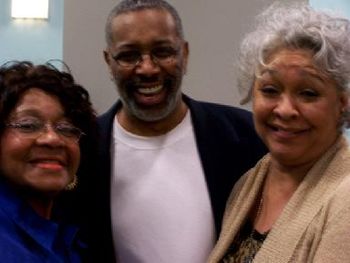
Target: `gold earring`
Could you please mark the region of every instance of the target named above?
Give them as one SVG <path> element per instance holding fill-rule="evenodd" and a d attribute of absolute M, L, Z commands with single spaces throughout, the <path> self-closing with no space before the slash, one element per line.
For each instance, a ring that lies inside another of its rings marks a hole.
<path fill-rule="evenodd" d="M 76 174 L 75 174 L 73 178 L 72 182 L 69 183 L 65 188 L 65 190 L 70 191 L 76 188 L 78 183 L 78 178 Z"/>

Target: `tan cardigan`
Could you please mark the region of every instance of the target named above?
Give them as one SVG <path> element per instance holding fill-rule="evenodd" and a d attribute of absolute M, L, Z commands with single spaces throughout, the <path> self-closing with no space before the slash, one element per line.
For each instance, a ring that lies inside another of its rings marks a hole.
<path fill-rule="evenodd" d="M 296 262 L 323 262 L 327 263 L 334 262 L 350 262 L 350 152 L 345 138 L 341 137 L 321 158 L 311 169 L 289 201 L 258 252 L 253 262 L 258 263 L 262 262 L 271 263 Z M 242 226 L 254 201 L 258 194 L 270 163 L 270 155 L 268 154 L 252 169 L 246 173 L 236 185 L 227 204 L 221 233 L 218 241 L 208 260 L 209 263 L 219 262 L 232 242 L 235 236 Z"/>

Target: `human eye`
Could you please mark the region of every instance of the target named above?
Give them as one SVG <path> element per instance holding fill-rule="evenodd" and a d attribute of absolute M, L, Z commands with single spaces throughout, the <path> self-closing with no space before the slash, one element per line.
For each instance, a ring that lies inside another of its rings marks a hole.
<path fill-rule="evenodd" d="M 80 137 L 83 133 L 80 129 L 76 127 L 71 124 L 67 123 L 60 123 L 55 126 L 55 130 L 60 134 L 66 137 L 79 139 Z"/>
<path fill-rule="evenodd" d="M 161 47 L 157 47 L 152 50 L 152 55 L 157 58 L 160 59 L 168 58 L 171 57 L 175 56 L 177 52 L 176 49 L 170 46 L 159 46 Z"/>
<path fill-rule="evenodd" d="M 316 91 L 316 90 L 309 88 L 305 88 L 307 89 L 302 89 L 299 93 L 299 95 L 308 100 L 313 100 L 319 97 L 319 92 Z"/>
<path fill-rule="evenodd" d="M 39 120 L 35 119 L 30 119 L 23 119 L 12 122 L 8 124 L 8 126 L 16 129 L 24 133 L 31 133 L 39 131 L 43 127 L 43 123 Z"/>
<path fill-rule="evenodd" d="M 272 85 L 262 85 L 259 89 L 259 90 L 264 96 L 269 97 L 277 96 L 279 94 L 279 90 L 276 86 Z"/>
<path fill-rule="evenodd" d="M 115 60 L 120 62 L 123 63 L 135 63 L 139 60 L 141 55 L 140 54 L 138 51 L 132 50 L 127 50 L 129 51 L 124 51 L 117 53 L 114 57 Z"/>

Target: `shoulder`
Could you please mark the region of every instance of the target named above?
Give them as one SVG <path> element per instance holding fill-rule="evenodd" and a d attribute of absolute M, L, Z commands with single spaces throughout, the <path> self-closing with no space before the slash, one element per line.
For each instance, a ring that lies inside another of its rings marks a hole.
<path fill-rule="evenodd" d="M 337 188 L 333 190 L 330 197 L 325 204 L 319 214 L 318 220 L 315 220 L 315 224 L 312 229 L 313 229 L 312 237 L 320 235 L 320 242 L 317 247 L 313 262 L 348 262 L 350 255 L 350 237 L 348 233 L 350 226 L 350 171 L 349 174 L 344 178 Z"/>
<path fill-rule="evenodd" d="M 252 117 L 252 113 L 247 110 L 227 105 L 209 102 L 195 100 L 184 95 L 184 100 L 191 110 L 204 112 L 208 114 L 215 114 L 220 115 L 224 117 L 232 117 L 241 118 L 245 119 L 246 118 L 250 120 Z"/>
<path fill-rule="evenodd" d="M 345 208 L 346 209 L 350 212 L 350 170 L 348 174 L 341 182 L 340 182 L 337 188 L 335 188 L 329 200 L 327 205 L 329 210 L 333 214 L 340 213 L 338 212 L 343 213 Z"/>
<path fill-rule="evenodd" d="M 98 122 L 99 124 L 112 121 L 115 115 L 121 106 L 121 102 L 119 100 L 113 104 L 107 111 L 98 116 Z"/>
<path fill-rule="evenodd" d="M 350 228 L 350 172 L 349 168 L 350 156 L 340 156 L 346 158 L 339 158 L 339 162 L 341 159 L 345 163 L 338 165 L 336 168 L 333 164 L 330 168 L 329 166 L 330 171 L 322 176 L 327 176 L 335 181 L 336 185 L 335 187 L 332 187 L 332 183 L 327 183 L 329 184 L 322 186 L 324 187 L 331 188 L 323 202 L 320 216 L 321 216 L 326 224 L 327 228 L 333 229 L 335 225 L 345 224 Z"/>
<path fill-rule="evenodd" d="M 7 215 L 5 211 L 0 210 L 0 254 L 1 262 L 21 262 L 19 261 L 28 262 L 35 262 L 35 260 L 31 259 L 33 255 L 29 252 L 34 249 L 34 246 L 30 248 L 27 244 L 31 242 L 33 246 L 33 240 L 30 235 L 28 235 L 27 229 L 23 229 L 23 228 L 18 220 L 18 215 Z M 39 259 L 35 257 L 37 261 Z M 25 261 L 30 259 L 30 261 Z"/>
<path fill-rule="evenodd" d="M 190 109 L 192 121 L 196 136 L 198 141 L 205 140 L 207 144 L 214 144 L 221 149 L 222 154 L 230 154 L 231 159 L 237 158 L 244 159 L 250 163 L 249 167 L 251 167 L 262 155 L 266 153 L 266 148 L 257 134 L 254 127 L 252 115 L 250 111 L 230 106 L 214 103 L 194 100 L 184 95 L 183 100 Z"/>
<path fill-rule="evenodd" d="M 247 110 L 239 108 L 226 105 L 209 102 L 200 101 L 194 100 L 184 95 L 184 101 L 188 106 L 191 112 L 192 117 L 194 122 L 204 122 L 211 125 L 219 125 L 223 128 L 227 129 L 227 128 L 236 130 L 243 130 L 248 133 L 247 129 L 254 130 L 252 115 L 252 113 Z"/>
<path fill-rule="evenodd" d="M 97 120 L 98 130 L 99 134 L 103 136 L 107 135 L 111 132 L 114 118 L 117 112 L 120 108 L 122 105 L 120 101 L 118 100 L 117 102 L 110 107 L 107 111 L 102 114 L 98 116 Z"/>
<path fill-rule="evenodd" d="M 336 156 L 329 165 L 328 169 L 325 176 L 330 177 L 330 180 L 334 180 L 337 184 L 334 188 L 330 193 L 329 198 L 327 202 L 327 208 L 334 213 L 341 211 L 343 211 L 345 207 L 348 207 L 350 212 L 350 150 L 346 140 L 342 140 L 339 145 L 340 145 L 339 149 L 336 154 Z"/>
<path fill-rule="evenodd" d="M 253 199 L 255 199 L 255 195 L 259 194 L 261 186 L 262 186 L 270 164 L 270 155 L 266 154 L 256 163 L 254 167 L 250 168 L 237 182 L 234 186 L 231 193 L 226 206 L 230 206 L 232 202 L 241 192 L 243 190 L 246 192 L 243 194 L 244 198 L 248 196 L 253 195 Z"/>

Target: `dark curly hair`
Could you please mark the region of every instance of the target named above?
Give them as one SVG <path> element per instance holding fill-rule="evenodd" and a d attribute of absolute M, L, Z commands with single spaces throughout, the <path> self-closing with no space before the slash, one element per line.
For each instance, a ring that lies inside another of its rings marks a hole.
<path fill-rule="evenodd" d="M 61 71 L 49 64 L 45 65 L 34 65 L 30 62 L 25 61 L 21 62 L 9 62 L 0 67 L 0 122 L 6 121 L 11 111 L 13 110 L 23 93 L 34 87 L 42 90 L 57 97 L 64 108 L 65 116 L 71 120 L 73 124 L 80 128 L 86 135 L 91 124 L 91 122 L 94 122 L 95 114 L 91 104 L 88 92 L 81 86 L 75 83 L 73 76 L 69 73 Z"/>
<path fill-rule="evenodd" d="M 81 152 L 81 162 L 88 163 L 94 158 L 93 156 L 96 146 L 96 114 L 92 106 L 88 92 L 80 85 L 76 83 L 73 77 L 70 73 L 59 70 L 51 64 L 35 65 L 28 61 L 11 61 L 4 64 L 0 67 L 0 137 L 4 130 L 5 124 L 10 114 L 16 106 L 22 95 L 28 90 L 32 88 L 37 88 L 55 96 L 58 98 L 64 110 L 65 116 L 77 127 L 83 131 L 85 135 L 81 139 L 79 144 Z"/>

